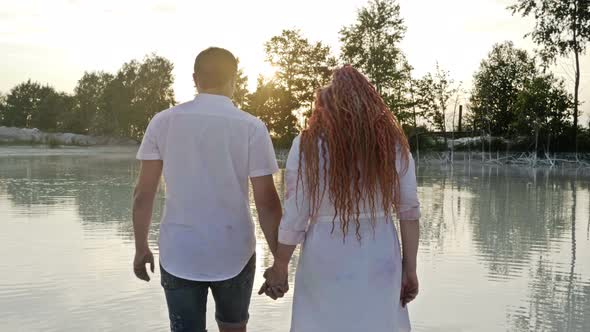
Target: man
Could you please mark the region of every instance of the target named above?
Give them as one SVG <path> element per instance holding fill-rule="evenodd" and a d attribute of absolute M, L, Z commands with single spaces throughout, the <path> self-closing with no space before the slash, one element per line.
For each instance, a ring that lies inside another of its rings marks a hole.
<path fill-rule="evenodd" d="M 260 120 L 236 108 L 230 100 L 234 90 L 237 73 L 237 61 L 229 51 L 219 48 L 209 48 L 200 53 L 195 60 L 193 78 L 199 93 L 194 100 L 171 108 L 155 115 L 149 124 L 137 155 L 141 163 L 141 169 L 134 195 L 133 214 L 136 248 L 136 253 L 133 265 L 135 274 L 140 279 L 149 281 L 146 263 L 154 273 L 154 259 L 148 245 L 148 236 L 154 199 L 162 172 L 166 183 L 165 208 L 160 227 L 159 245 L 161 278 L 168 306 L 171 331 L 206 332 L 206 308 L 208 289 L 212 292 L 216 305 L 216 319 L 221 332 L 245 332 L 249 316 L 248 310 L 252 291 L 255 267 L 255 235 L 250 213 L 248 179 L 250 179 L 261 228 L 273 253 L 276 247 L 278 226 L 282 212 L 272 176 L 278 169 L 273 147 L 266 127 Z"/>

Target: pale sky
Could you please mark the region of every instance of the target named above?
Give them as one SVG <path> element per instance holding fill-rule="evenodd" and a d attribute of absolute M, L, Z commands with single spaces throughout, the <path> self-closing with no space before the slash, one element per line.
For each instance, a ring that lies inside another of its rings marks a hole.
<path fill-rule="evenodd" d="M 125 62 L 154 52 L 171 60 L 174 64 L 176 99 L 181 102 L 192 98 L 194 91 L 191 77 L 194 58 L 199 51 L 210 46 L 228 47 L 240 59 L 253 87 L 258 74 L 270 75 L 273 71 L 264 61 L 263 43 L 283 29 L 299 28 L 310 41 L 322 41 L 331 46 L 336 55 L 339 51 L 339 29 L 354 22 L 357 9 L 366 4 L 367 0 L 251 0 L 247 1 L 213 0 L 208 1 L 186 0 L 167 1 L 159 0 L 0 0 L 0 91 L 6 93 L 13 86 L 30 78 L 53 86 L 60 90 L 71 92 L 84 71 L 99 70 L 114 72 Z M 437 61 L 450 72 L 455 81 L 462 81 L 465 89 L 470 90 L 473 74 L 494 43 L 511 40 L 519 47 L 533 50 L 534 44 L 522 36 L 532 28 L 533 21 L 514 16 L 506 9 L 511 0 L 400 0 L 401 12 L 408 28 L 402 47 L 417 75 L 433 70 Z M 587 53 L 582 59 L 581 99 L 590 102 L 590 57 Z M 573 60 L 564 58 L 554 70 L 573 86 Z M 590 104 L 586 102 L 580 107 L 584 114 L 580 122 L 587 125 Z"/>

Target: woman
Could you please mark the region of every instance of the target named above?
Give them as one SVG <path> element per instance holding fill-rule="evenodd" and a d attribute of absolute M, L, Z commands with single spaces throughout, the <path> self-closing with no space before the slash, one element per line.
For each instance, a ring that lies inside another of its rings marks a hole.
<path fill-rule="evenodd" d="M 285 290 L 289 262 L 297 244 L 303 243 L 296 275 L 291 332 L 362 331 L 409 331 L 410 327 L 406 304 L 416 297 L 418 289 L 416 262 L 418 235 L 419 203 L 417 199 L 415 169 L 406 138 L 400 126 L 375 89 L 360 72 L 348 65 L 335 71 L 330 85 L 318 92 L 315 109 L 305 130 L 294 141 L 287 161 L 286 172 L 287 188 L 284 215 L 280 225 L 279 242 L 274 264 L 265 274 L 267 281 L 261 290 L 273 298 L 280 297 Z M 395 211 L 400 221 L 404 255 L 402 259 L 395 225 L 392 218 Z"/>

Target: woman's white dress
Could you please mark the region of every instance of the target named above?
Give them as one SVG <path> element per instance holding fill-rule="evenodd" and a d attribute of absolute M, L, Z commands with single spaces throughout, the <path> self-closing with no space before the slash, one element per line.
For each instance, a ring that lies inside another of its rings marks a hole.
<path fill-rule="evenodd" d="M 369 210 L 361 210 L 361 241 L 357 240 L 354 226 L 350 227 L 349 234 L 344 238 L 337 218 L 333 233 L 332 228 L 334 208 L 328 197 L 328 189 L 316 215 L 312 218 L 310 214 L 310 204 L 304 186 L 297 184 L 299 161 L 299 136 L 294 140 L 286 165 L 286 189 L 284 215 L 280 225 L 279 242 L 290 245 L 303 243 L 295 279 L 291 332 L 358 332 L 362 331 L 381 332 L 406 332 L 411 330 L 407 309 L 401 307 L 400 298 L 402 263 L 401 262 L 400 245 L 394 223 L 384 212 L 376 215 L 375 228 L 371 227 Z M 414 162 L 410 155 L 406 173 L 400 172 L 400 192 L 399 203 L 395 210 L 398 218 L 402 220 L 417 220 L 420 214 L 416 188 Z M 321 189 L 326 184 L 322 180 Z M 398 161 L 397 170 L 401 169 Z"/>

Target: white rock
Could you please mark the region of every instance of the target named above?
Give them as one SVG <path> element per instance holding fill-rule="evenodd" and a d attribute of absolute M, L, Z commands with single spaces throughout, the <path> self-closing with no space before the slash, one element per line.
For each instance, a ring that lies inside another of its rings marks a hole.
<path fill-rule="evenodd" d="M 36 128 L 24 128 L 6 127 L 0 126 L 0 142 L 38 142 L 48 144 L 52 142 L 62 145 L 82 145 L 86 146 L 101 145 L 137 145 L 136 141 L 129 139 L 123 138 L 101 137 L 84 135 L 69 133 L 45 133 Z"/>

